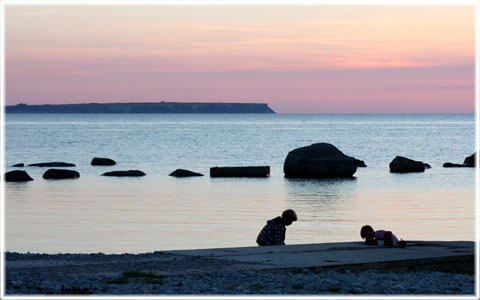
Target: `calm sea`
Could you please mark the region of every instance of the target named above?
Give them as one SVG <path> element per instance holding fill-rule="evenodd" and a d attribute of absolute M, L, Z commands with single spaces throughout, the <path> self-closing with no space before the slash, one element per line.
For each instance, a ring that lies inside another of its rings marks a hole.
<path fill-rule="evenodd" d="M 360 240 L 359 232 L 361 225 L 370 224 L 376 229 L 389 229 L 404 240 L 475 240 L 475 170 L 471 168 L 442 168 L 444 162 L 460 163 L 475 151 L 475 116 L 471 114 L 419 114 L 257 115 L 75 114 L 8 114 L 5 126 L 5 171 L 13 170 L 12 164 L 57 161 L 74 162 L 81 178 L 72 180 L 48 181 L 41 178 L 46 168 L 23 167 L 36 180 L 26 183 L 5 183 L 6 251 L 55 253 L 70 252 L 139 253 L 170 249 L 188 249 L 255 245 L 256 236 L 267 220 L 277 216 L 287 207 L 296 210 L 299 220 L 287 228 L 286 244 L 331 242 Z M 330 142 L 346 154 L 365 161 L 367 168 L 359 168 L 352 179 L 334 180 L 290 180 L 283 177 L 283 161 L 290 150 L 318 142 Z M 271 178 L 209 178 L 209 168 L 216 166 L 245 166 L 250 165 L 270 165 Z M 428 163 L 433 167 L 423 173 L 391 174 L 387 165 L 397 154 Z M 106 171 L 140 169 L 148 175 L 141 178 L 116 178 L 99 176 Z M 176 178 L 167 175 L 179 167 L 206 174 L 204 177 Z M 117 161 L 117 166 L 97 167 L 89 165 L 92 157 L 108 157 Z"/>

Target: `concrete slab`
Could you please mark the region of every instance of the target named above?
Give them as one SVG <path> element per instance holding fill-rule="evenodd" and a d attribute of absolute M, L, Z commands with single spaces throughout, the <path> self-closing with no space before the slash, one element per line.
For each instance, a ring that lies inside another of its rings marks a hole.
<path fill-rule="evenodd" d="M 474 242 L 464 241 L 445 242 L 441 241 L 409 241 L 406 248 L 375 246 L 368 246 L 361 242 L 324 243 L 320 244 L 308 244 L 262 247 L 245 247 L 187 250 L 165 251 L 167 253 L 194 256 L 202 256 L 217 259 L 231 260 L 249 263 L 254 263 L 253 268 L 275 271 L 294 270 L 325 268 L 332 269 L 384 269 L 395 270 L 420 268 L 425 269 L 465 272 L 474 272 Z"/>

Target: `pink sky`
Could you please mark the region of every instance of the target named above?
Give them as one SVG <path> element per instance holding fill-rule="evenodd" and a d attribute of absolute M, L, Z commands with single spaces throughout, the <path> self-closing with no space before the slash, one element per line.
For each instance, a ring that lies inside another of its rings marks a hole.
<path fill-rule="evenodd" d="M 324 5 L 298 6 L 101 6 L 6 5 L 6 105 L 105 102 L 144 102 L 167 101 L 204 102 L 253 102 L 268 103 L 277 113 L 335 113 L 474 112 L 475 6 L 391 6 L 328 6 Z"/>

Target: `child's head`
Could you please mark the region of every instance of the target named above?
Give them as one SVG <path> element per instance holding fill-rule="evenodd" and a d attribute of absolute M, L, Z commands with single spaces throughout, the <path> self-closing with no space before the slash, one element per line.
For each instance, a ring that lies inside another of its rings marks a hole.
<path fill-rule="evenodd" d="M 374 233 L 374 232 L 373 228 L 369 225 L 366 225 L 362 227 L 361 230 L 360 234 L 362 238 L 363 239 L 367 238 L 368 235 Z"/>
<path fill-rule="evenodd" d="M 282 214 L 282 218 L 286 226 L 290 225 L 291 224 L 295 221 L 297 221 L 297 216 L 294 210 L 290 209 L 286 209 Z"/>

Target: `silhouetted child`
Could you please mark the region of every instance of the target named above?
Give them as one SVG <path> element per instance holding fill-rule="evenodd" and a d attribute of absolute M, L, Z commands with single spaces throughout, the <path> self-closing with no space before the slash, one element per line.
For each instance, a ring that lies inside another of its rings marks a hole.
<path fill-rule="evenodd" d="M 362 239 L 365 239 L 365 244 L 370 245 L 378 245 L 379 240 L 383 241 L 385 246 L 391 247 L 395 244 L 401 248 L 405 248 L 406 242 L 402 240 L 399 241 L 397 237 L 390 231 L 380 230 L 375 231 L 370 225 L 366 225 L 361 228 L 360 236 L 361 234 Z"/>
<path fill-rule="evenodd" d="M 257 238 L 257 244 L 260 246 L 281 245 L 285 245 L 284 240 L 285 240 L 286 226 L 290 225 L 295 221 L 297 221 L 297 215 L 292 209 L 288 209 L 283 212 L 281 217 L 279 216 L 273 219 L 267 221 L 267 224 L 263 228 L 259 234 Z"/>

